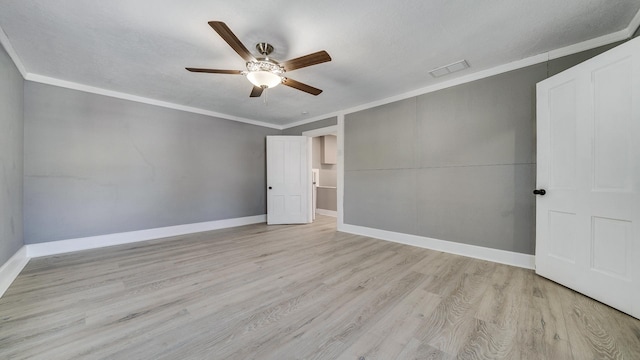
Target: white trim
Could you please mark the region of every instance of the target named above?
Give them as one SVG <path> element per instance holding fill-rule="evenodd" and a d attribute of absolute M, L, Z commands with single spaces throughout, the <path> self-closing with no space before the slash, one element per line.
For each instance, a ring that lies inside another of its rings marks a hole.
<path fill-rule="evenodd" d="M 390 97 L 359 105 L 349 108 L 322 115 L 314 118 L 283 125 L 283 130 L 308 123 L 357 112 L 418 96 L 459 85 L 482 79 L 548 61 L 548 53 L 538 55 L 473 73 L 464 76 L 428 86 Z"/>
<path fill-rule="evenodd" d="M 235 116 L 203 109 L 157 100 L 149 98 L 101 88 L 31 73 L 27 71 L 17 53 L 12 46 L 4 30 L 0 26 L 0 43 L 4 48 L 25 80 L 90 93 L 136 102 L 177 110 L 225 119 L 279 130 L 283 130 L 283 126 Z"/>
<path fill-rule="evenodd" d="M 629 39 L 640 26 L 640 9 L 626 28 L 616 32 L 557 49 L 505 64 L 432 85 L 401 94 L 367 103 L 311 118 L 283 125 L 283 129 L 286 129 L 329 118 L 352 113 L 422 95 L 466 83 L 501 74 L 561 57 L 566 56 L 624 40 Z"/>
<path fill-rule="evenodd" d="M 295 122 L 283 125 L 283 129 L 286 129 L 321 120 L 357 112 L 418 96 L 455 86 L 493 76 L 501 74 L 510 71 L 541 63 L 549 60 L 548 53 L 546 53 L 505 64 L 446 81 L 438 83 L 390 97 L 381 99 L 367 103 L 325 114 L 316 117 Z"/>
<path fill-rule="evenodd" d="M 632 31 L 630 34 L 628 29 L 624 29 L 617 32 L 598 37 L 574 44 L 559 49 L 548 51 L 549 59 L 555 59 L 599 47 L 627 39 L 634 33 Z"/>
<path fill-rule="evenodd" d="M 0 268 L 0 297 L 4 296 L 3 295 L 16 278 L 27 264 L 30 258 L 27 255 L 27 250 L 26 246 L 22 246 L 18 251 L 3 264 Z"/>
<path fill-rule="evenodd" d="M 535 256 L 531 255 L 489 248 L 418 236 L 347 224 L 342 225 L 337 228 L 340 231 L 370 237 L 394 242 L 428 249 L 490 261 L 528 269 L 535 269 Z"/>
<path fill-rule="evenodd" d="M 337 141 L 337 168 L 339 169 L 342 165 L 343 159 L 340 155 L 341 151 L 340 143 L 344 141 L 342 139 L 343 133 L 340 132 L 338 125 L 334 125 L 302 132 L 302 135 L 310 138 L 319 136 L 330 135 L 336 135 Z M 333 217 L 340 218 L 339 211 L 333 211 L 324 209 L 320 209 L 316 208 L 316 213 L 322 215 L 332 216 Z M 337 194 L 340 194 L 340 187 L 343 182 L 340 178 L 340 171 L 338 169 L 337 177 Z M 309 167 L 311 170 L 311 160 Z"/>
<path fill-rule="evenodd" d="M 607 35 L 580 43 L 512 62 L 476 72 L 463 76 L 407 92 L 401 94 L 330 113 L 324 114 L 320 116 L 283 125 L 283 129 L 286 129 L 329 118 L 357 112 L 418 96 L 474 81 L 545 62 L 549 60 L 552 53 L 558 57 L 568 55 L 593 48 L 624 39 L 625 38 L 618 38 L 622 35 L 618 32 L 613 34 L 614 36 Z M 603 42 L 607 38 L 609 42 Z"/>
<path fill-rule="evenodd" d="M 24 79 L 28 73 L 25 67 L 14 48 L 12 46 L 4 30 L 0 26 L 0 43 L 4 48 L 7 53 L 14 63 L 16 67 L 21 74 Z"/>
<path fill-rule="evenodd" d="M 26 245 L 28 257 L 39 257 L 110 246 L 124 244 L 169 237 L 239 226 L 266 222 L 266 215 L 259 215 L 246 217 L 221 220 L 189 224 L 135 231 L 80 238 Z"/>
<path fill-rule="evenodd" d="M 640 28 L 640 10 L 639 10 L 625 30 L 626 30 L 627 34 L 627 38 L 631 38 L 636 31 Z"/>
<path fill-rule="evenodd" d="M 324 209 L 316 208 L 316 213 L 320 215 L 328 216 L 333 217 L 337 217 L 337 213 L 336 211 Z"/>
<path fill-rule="evenodd" d="M 391 103 L 433 92 L 455 86 L 486 78 L 518 69 L 544 62 L 548 60 L 548 54 L 542 54 L 528 58 L 501 65 L 457 78 L 418 89 L 398 95 L 350 108 L 342 111 L 345 114 L 352 113 Z"/>
<path fill-rule="evenodd" d="M 307 119 L 283 125 L 278 125 L 197 108 L 153 99 L 76 83 L 27 72 L 27 71 L 11 44 L 5 32 L 0 27 L 0 41 L 25 80 L 31 81 L 107 96 L 188 112 L 241 122 L 259 126 L 281 130 L 329 118 L 359 111 L 436 91 L 514 70 L 560 57 L 569 55 L 630 38 L 640 25 L 640 9 L 626 28 L 616 32 L 537 55 L 531 57 L 477 72 L 465 76 L 429 86 L 391 97 Z"/>
<path fill-rule="evenodd" d="M 337 227 L 339 228 L 344 225 L 344 172 L 344 149 L 345 139 L 344 122 L 345 118 L 344 114 L 339 114 L 337 120 L 337 190 Z"/>
<path fill-rule="evenodd" d="M 306 185 L 307 205 L 307 223 L 312 223 L 315 216 L 313 211 L 314 201 L 314 194 L 312 190 L 313 177 L 312 173 L 313 155 L 313 144 L 312 137 L 307 136 L 307 162 L 305 166 L 306 180 L 307 187 Z"/>
<path fill-rule="evenodd" d="M 334 126 L 330 126 L 311 130 L 303 132 L 302 133 L 303 136 L 314 137 L 322 136 L 327 135 L 337 135 L 337 125 L 332 125 Z"/>
<path fill-rule="evenodd" d="M 332 118 L 337 116 L 337 114 L 341 112 L 340 111 L 336 111 L 338 112 L 330 113 L 330 115 L 325 115 L 317 116 L 312 118 L 301 120 L 295 122 L 282 125 L 283 130 L 298 126 L 323 120 L 328 120 Z"/>
<path fill-rule="evenodd" d="M 216 112 L 193 107 L 162 101 L 140 96 L 133 95 L 121 92 L 86 85 L 35 74 L 29 73 L 25 76 L 25 80 L 51 85 L 74 90 L 106 96 L 121 99 L 172 109 L 209 116 L 246 123 L 259 126 L 281 130 L 282 126 L 255 120 L 234 116 Z"/>

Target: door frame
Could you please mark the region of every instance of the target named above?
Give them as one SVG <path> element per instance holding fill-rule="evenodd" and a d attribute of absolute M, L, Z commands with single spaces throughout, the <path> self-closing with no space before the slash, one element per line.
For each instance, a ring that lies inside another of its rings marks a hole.
<path fill-rule="evenodd" d="M 341 137 L 338 124 L 326 127 L 320 128 L 302 132 L 302 136 L 307 136 L 309 140 L 308 147 L 309 145 L 308 158 L 308 173 L 311 173 L 313 165 L 312 164 L 312 138 L 327 135 L 335 135 L 337 138 L 337 163 L 336 165 L 338 170 L 337 173 L 337 204 L 338 202 L 337 211 L 337 222 L 341 218 L 342 210 L 340 198 L 342 184 L 340 171 L 342 162 L 341 149 Z M 311 218 L 313 213 L 313 205 L 311 199 L 310 200 L 309 211 Z"/>

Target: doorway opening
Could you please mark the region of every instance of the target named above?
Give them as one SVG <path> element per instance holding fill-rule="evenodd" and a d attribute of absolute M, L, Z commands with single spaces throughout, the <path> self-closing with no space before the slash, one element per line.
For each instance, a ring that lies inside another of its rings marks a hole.
<path fill-rule="evenodd" d="M 311 208 L 312 219 L 315 220 L 316 215 L 333 217 L 337 218 L 337 172 L 338 167 L 337 152 L 337 125 L 305 132 L 301 134 L 310 138 L 310 155 L 311 191 L 312 195 Z"/>

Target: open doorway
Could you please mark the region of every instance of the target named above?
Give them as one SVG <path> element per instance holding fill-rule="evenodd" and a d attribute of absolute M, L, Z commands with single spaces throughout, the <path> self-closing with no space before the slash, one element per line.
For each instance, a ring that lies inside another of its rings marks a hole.
<path fill-rule="evenodd" d="M 311 154 L 310 169 L 312 182 L 310 183 L 312 195 L 311 208 L 312 218 L 315 220 L 316 215 L 337 217 L 337 172 L 338 167 L 337 160 L 337 125 L 305 132 L 302 134 L 310 138 L 310 149 Z"/>

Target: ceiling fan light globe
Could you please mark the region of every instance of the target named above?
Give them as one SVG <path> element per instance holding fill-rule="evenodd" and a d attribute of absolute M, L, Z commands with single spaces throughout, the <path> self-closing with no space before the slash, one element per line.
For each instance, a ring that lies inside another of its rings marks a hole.
<path fill-rule="evenodd" d="M 276 86 L 282 82 L 282 78 L 278 75 L 271 72 L 265 71 L 253 71 L 246 74 L 247 78 L 254 86 L 261 87 L 271 88 Z"/>

